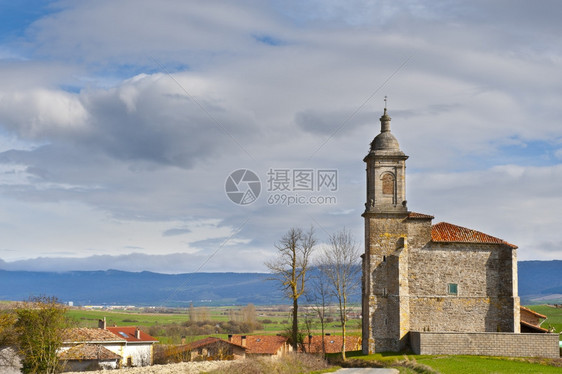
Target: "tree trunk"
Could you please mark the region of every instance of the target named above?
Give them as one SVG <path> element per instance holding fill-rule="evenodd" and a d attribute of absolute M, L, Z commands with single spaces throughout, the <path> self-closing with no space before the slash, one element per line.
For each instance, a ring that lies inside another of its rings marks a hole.
<path fill-rule="evenodd" d="M 326 355 L 325 342 L 325 330 L 324 319 L 324 315 L 321 319 L 321 331 L 322 347 L 322 351 L 324 357 Z"/>
<path fill-rule="evenodd" d="M 292 328 L 292 332 L 293 348 L 294 352 L 298 352 L 298 303 L 298 299 L 294 297 L 293 302 L 293 315 Z"/>
<path fill-rule="evenodd" d="M 342 322 L 342 358 L 345 362 L 346 358 L 346 352 L 345 354 L 346 348 L 346 321 Z"/>
<path fill-rule="evenodd" d="M 347 296 L 345 292 L 345 290 L 342 294 L 343 303 L 341 305 L 340 303 L 340 308 L 341 312 L 340 313 L 342 329 L 342 358 L 345 362 L 346 358 L 346 333 L 347 311 Z"/>

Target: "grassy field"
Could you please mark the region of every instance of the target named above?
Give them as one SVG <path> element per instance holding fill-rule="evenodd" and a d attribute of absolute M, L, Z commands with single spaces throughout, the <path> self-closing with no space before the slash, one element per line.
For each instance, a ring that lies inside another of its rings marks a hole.
<path fill-rule="evenodd" d="M 514 373 L 523 374 L 539 374 L 562 373 L 562 367 L 557 367 L 552 365 L 552 361 L 544 360 L 541 362 L 532 362 L 522 359 L 517 359 L 494 357 L 468 356 L 434 356 L 412 355 L 404 355 L 392 353 L 387 353 L 368 355 L 362 355 L 360 351 L 348 353 L 348 357 L 358 359 L 372 361 L 378 361 L 390 366 L 397 362 L 406 360 L 420 364 L 426 365 L 443 374 L 487 374 L 491 373 L 500 374 L 510 374 Z M 399 368 L 402 373 L 414 372 L 404 368 Z"/>
<path fill-rule="evenodd" d="M 125 311 L 121 312 L 102 310 L 86 310 L 72 309 L 67 312 L 67 314 L 72 320 L 76 321 L 79 326 L 84 327 L 98 327 L 98 320 L 99 320 L 105 317 L 108 325 L 130 326 L 134 325 L 145 326 L 151 326 L 156 324 L 179 323 L 189 320 L 187 313 L 183 314 L 151 314 L 127 312 Z"/>
<path fill-rule="evenodd" d="M 150 312 L 145 309 L 135 310 L 114 311 L 108 310 L 87 310 L 76 308 L 71 308 L 67 313 L 70 318 L 76 322 L 78 326 L 85 327 L 98 327 L 98 320 L 105 317 L 108 325 L 131 326 L 139 326 L 150 327 L 155 325 L 180 324 L 190 320 L 188 309 L 172 309 L 173 312 L 163 313 Z M 256 320 L 262 324 L 263 329 L 255 331 L 254 334 L 275 334 L 285 331 L 289 326 L 289 312 L 286 310 L 268 307 L 256 307 Z M 240 311 L 241 307 L 210 307 L 205 310 L 210 320 L 218 322 L 236 318 L 237 313 Z M 360 320 L 355 319 L 348 321 L 348 326 L 349 334 L 356 335 L 360 334 Z M 338 321 L 334 321 L 326 324 L 326 332 L 336 334 L 341 330 Z M 312 328 L 313 333 L 318 334 L 321 330 L 320 324 L 317 320 L 313 319 Z M 301 322 L 304 322 L 304 317 L 301 315 Z"/>
<path fill-rule="evenodd" d="M 562 308 L 556 308 L 545 305 L 532 305 L 530 306 L 526 306 L 530 309 L 539 313 L 546 315 L 549 318 L 542 323 L 541 327 L 546 328 L 553 327 L 557 333 L 562 333 Z M 562 335 L 560 339 L 562 340 Z"/>

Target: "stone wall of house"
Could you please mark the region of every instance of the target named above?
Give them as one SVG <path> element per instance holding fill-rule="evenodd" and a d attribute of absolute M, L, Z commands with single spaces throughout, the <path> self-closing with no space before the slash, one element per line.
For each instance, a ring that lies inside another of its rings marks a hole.
<path fill-rule="evenodd" d="M 514 286 L 512 256 L 513 249 L 507 246 L 494 244 L 432 243 L 420 248 L 409 248 L 408 273 L 410 320 L 410 330 L 417 331 L 474 332 L 519 332 L 519 323 L 514 314 L 515 307 L 519 307 L 518 298 L 513 296 Z M 456 284 L 458 294 L 450 294 L 448 284 Z"/>
<path fill-rule="evenodd" d="M 520 357 L 535 357 L 558 358 L 560 357 L 558 342 L 559 334 L 508 333 L 464 333 L 442 332 L 416 332 L 412 331 L 410 334 L 410 339 L 412 350 L 417 354 L 437 355 L 441 354 L 454 355 L 474 355 Z"/>

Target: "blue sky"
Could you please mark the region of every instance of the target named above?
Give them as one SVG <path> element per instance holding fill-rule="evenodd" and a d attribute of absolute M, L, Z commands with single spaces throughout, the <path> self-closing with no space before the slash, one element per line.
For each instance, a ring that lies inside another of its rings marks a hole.
<path fill-rule="evenodd" d="M 0 236 L 0 268 L 42 270 L 123 269 L 167 272 L 214 271 L 265 271 L 264 262 L 275 254 L 274 244 L 291 226 L 315 226 L 320 242 L 345 225 L 362 243 L 362 213 L 365 195 L 363 158 L 378 129 L 386 95 L 393 132 L 407 156 L 407 193 L 409 210 L 435 215 L 434 223 L 445 221 L 482 231 L 519 245 L 519 259 L 562 259 L 560 224 L 562 172 L 562 48 L 558 40 L 562 30 L 558 17 L 562 6 L 556 1 L 453 1 L 444 3 L 428 1 L 236 1 L 100 1 L 92 2 L 54 1 L 0 2 Z M 337 170 L 338 190 L 292 191 L 267 191 L 269 170 L 308 171 Z M 224 191 L 228 174 L 240 168 L 252 169 L 261 179 L 262 191 L 255 203 L 242 206 L 232 203 Z M 325 203 L 282 205 L 270 203 L 278 197 L 323 198 Z"/>

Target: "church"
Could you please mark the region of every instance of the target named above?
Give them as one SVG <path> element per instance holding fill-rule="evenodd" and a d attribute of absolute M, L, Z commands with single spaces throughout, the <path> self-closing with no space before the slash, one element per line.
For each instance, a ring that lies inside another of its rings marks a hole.
<path fill-rule="evenodd" d="M 369 152 L 364 159 L 366 166 L 366 201 L 363 216 L 365 227 L 365 252 L 362 256 L 362 349 L 364 354 L 379 352 L 398 352 L 409 348 L 419 354 L 484 354 L 498 355 L 558 357 L 557 334 L 520 334 L 520 303 L 518 295 L 517 266 L 517 247 L 501 239 L 473 230 L 444 222 L 433 224 L 434 216 L 408 211 L 406 196 L 406 161 L 408 157 L 401 150 L 397 140 L 390 131 L 391 119 L 385 108 L 381 119 L 381 130 L 371 143 Z M 549 346 L 547 354 L 532 349 L 538 344 Z M 512 345 L 520 346 L 510 351 Z"/>

